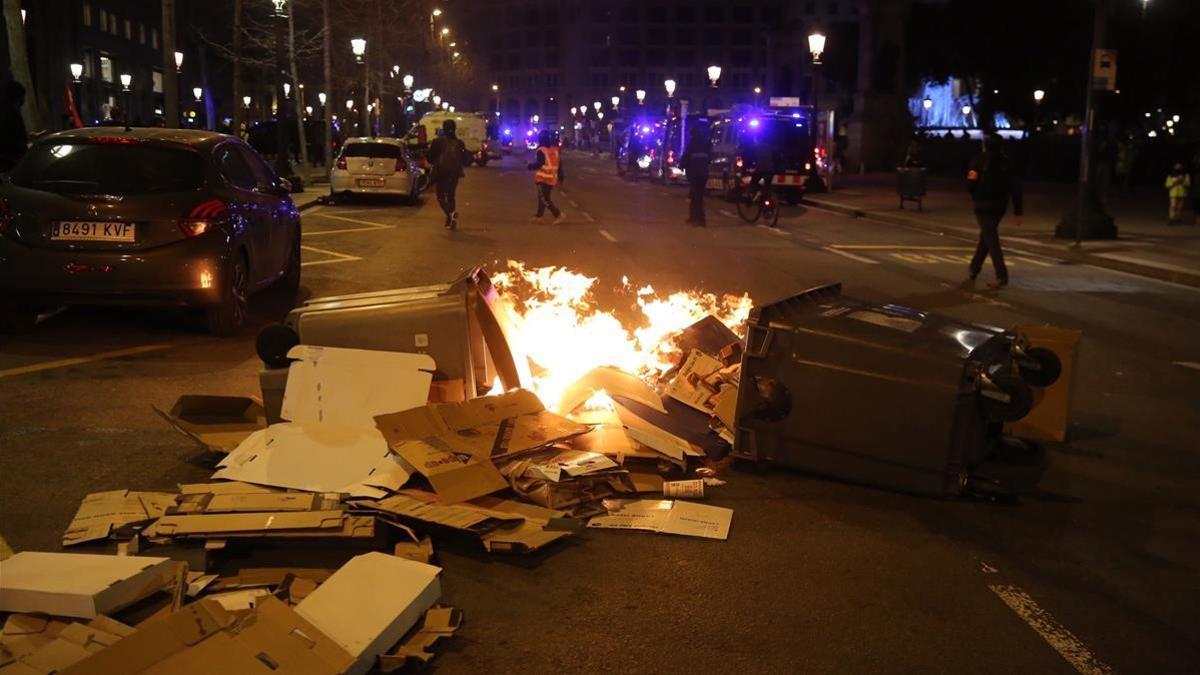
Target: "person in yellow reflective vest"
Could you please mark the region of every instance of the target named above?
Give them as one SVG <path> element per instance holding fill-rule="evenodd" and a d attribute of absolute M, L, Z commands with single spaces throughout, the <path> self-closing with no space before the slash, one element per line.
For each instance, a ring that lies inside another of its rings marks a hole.
<path fill-rule="evenodd" d="M 1191 183 L 1191 178 L 1185 170 L 1182 162 L 1176 162 L 1166 177 L 1165 186 L 1168 192 L 1169 202 L 1169 216 L 1168 225 L 1182 224 L 1184 208 Z"/>
<path fill-rule="evenodd" d="M 551 200 L 552 189 L 565 178 L 561 161 L 560 148 L 552 132 L 544 129 L 539 134 L 536 161 L 529 164 L 528 168 L 535 171 L 535 185 L 537 192 L 538 203 L 536 215 L 531 218 L 531 222 L 539 222 L 547 209 L 555 216 L 554 224 L 565 222 L 566 216 Z"/>

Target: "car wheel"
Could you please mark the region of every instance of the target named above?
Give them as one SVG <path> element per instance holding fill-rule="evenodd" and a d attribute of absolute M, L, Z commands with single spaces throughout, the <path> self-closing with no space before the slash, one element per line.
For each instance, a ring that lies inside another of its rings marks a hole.
<path fill-rule="evenodd" d="M 731 202 L 735 201 L 736 196 L 731 179 L 727 174 L 722 177 L 722 197 L 727 201 Z"/>
<path fill-rule="evenodd" d="M 17 333 L 28 332 L 35 327 L 38 314 L 35 308 L 25 305 L 16 304 L 14 305 L 0 305 L 0 332 Z"/>
<path fill-rule="evenodd" d="M 206 308 L 205 317 L 208 330 L 211 334 L 219 336 L 228 336 L 237 334 L 245 324 L 248 307 L 249 285 L 249 272 L 245 257 L 239 251 L 231 261 L 222 282 L 221 298 L 218 304 Z"/>

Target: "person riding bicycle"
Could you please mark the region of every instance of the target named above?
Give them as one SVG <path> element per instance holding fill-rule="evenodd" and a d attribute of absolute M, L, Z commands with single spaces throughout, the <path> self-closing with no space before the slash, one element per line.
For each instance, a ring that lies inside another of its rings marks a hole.
<path fill-rule="evenodd" d="M 775 164 L 774 151 L 766 140 L 760 138 L 752 145 L 750 155 L 752 170 L 751 180 L 748 187 L 751 195 L 760 190 L 770 186 L 775 172 Z"/>

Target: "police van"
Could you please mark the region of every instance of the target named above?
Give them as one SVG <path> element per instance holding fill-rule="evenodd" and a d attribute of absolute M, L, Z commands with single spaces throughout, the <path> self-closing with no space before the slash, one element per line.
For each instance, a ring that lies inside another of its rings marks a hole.
<path fill-rule="evenodd" d="M 733 200 L 742 187 L 748 184 L 756 168 L 754 157 L 761 156 L 762 148 L 769 150 L 772 163 L 772 189 L 792 206 L 800 201 L 814 175 L 814 154 L 811 106 L 799 106 L 797 99 L 772 99 L 772 107 L 737 105 L 725 111 L 710 111 L 708 118 L 713 147 L 707 188 L 719 190 L 727 199 Z"/>
<path fill-rule="evenodd" d="M 454 120 L 456 124 L 456 135 L 463 143 L 474 162 L 480 166 L 485 166 L 493 156 L 491 149 L 492 142 L 488 135 L 488 117 L 480 113 L 433 111 L 422 116 L 405 138 L 406 144 L 420 148 L 426 148 L 429 142 L 441 134 L 442 126 L 445 120 Z"/>

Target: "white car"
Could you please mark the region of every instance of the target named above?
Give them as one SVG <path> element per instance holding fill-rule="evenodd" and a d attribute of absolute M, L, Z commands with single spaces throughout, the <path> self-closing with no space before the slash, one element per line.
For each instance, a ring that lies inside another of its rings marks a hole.
<path fill-rule="evenodd" d="M 354 194 L 367 195 L 390 195 L 404 197 L 414 203 L 421 189 L 422 172 L 419 165 L 399 139 L 380 137 L 376 138 L 356 137 L 346 140 L 337 158 L 330 177 L 332 197 Z"/>

